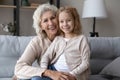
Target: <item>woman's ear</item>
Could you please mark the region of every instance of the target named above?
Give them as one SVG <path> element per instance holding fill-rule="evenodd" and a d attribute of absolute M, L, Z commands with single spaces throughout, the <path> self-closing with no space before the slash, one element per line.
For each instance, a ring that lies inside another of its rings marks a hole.
<path fill-rule="evenodd" d="M 40 21 L 39 26 L 41 29 L 42 32 L 43 28 L 41 24 L 41 23 Z"/>

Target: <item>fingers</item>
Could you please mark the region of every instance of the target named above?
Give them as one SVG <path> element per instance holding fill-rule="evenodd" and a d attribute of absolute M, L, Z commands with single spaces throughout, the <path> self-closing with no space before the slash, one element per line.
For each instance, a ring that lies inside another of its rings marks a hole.
<path fill-rule="evenodd" d="M 62 79 L 65 80 L 76 80 L 75 76 L 72 75 L 72 74 L 64 72 L 60 72 L 62 73 Z"/>
<path fill-rule="evenodd" d="M 60 77 L 60 80 L 69 80 L 67 75 L 62 74 Z"/>
<path fill-rule="evenodd" d="M 64 72 L 61 73 L 69 77 L 70 76 L 72 76 L 72 74 Z"/>
<path fill-rule="evenodd" d="M 51 73 L 50 78 L 52 78 L 54 80 L 76 80 L 75 77 L 72 77 L 74 76 L 69 73 L 64 72 L 52 71 L 52 75 Z"/>

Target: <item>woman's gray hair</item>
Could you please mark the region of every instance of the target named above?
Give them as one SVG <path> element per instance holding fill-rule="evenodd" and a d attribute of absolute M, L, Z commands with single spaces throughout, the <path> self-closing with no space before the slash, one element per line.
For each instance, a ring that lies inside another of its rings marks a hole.
<path fill-rule="evenodd" d="M 40 17 L 43 16 L 41 15 L 45 13 L 43 12 L 49 11 L 49 10 L 54 12 L 56 15 L 57 9 L 57 7 L 53 5 L 47 4 L 41 4 L 43 5 L 39 5 L 35 11 L 33 15 L 33 27 L 35 30 L 37 35 L 41 35 L 41 36 L 46 34 L 44 33 L 43 32 L 40 25 L 41 20 Z"/>

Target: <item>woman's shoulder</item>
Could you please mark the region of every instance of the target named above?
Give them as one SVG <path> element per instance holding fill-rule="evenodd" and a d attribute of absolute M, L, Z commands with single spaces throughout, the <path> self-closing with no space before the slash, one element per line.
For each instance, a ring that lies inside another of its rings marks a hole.
<path fill-rule="evenodd" d="M 34 36 L 31 41 L 33 42 L 37 42 L 42 40 L 42 37 L 38 36 Z"/>
<path fill-rule="evenodd" d="M 63 39 L 63 36 L 57 36 L 56 35 L 55 40 L 58 40 Z"/>
<path fill-rule="evenodd" d="M 44 38 L 40 36 L 34 36 L 32 40 L 31 39 L 31 43 L 36 44 L 40 43 L 38 44 L 42 43 L 40 44 L 47 42 L 45 43 L 50 43 L 50 41 L 46 38 Z"/>

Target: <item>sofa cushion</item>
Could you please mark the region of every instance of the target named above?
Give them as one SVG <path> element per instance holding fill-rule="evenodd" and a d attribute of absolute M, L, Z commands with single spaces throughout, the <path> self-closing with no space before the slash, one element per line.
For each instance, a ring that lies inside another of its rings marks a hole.
<path fill-rule="evenodd" d="M 109 38 L 99 37 L 100 38 L 93 37 L 95 38 L 91 37 L 93 38 L 88 38 L 90 46 L 91 52 L 91 59 L 102 59 L 100 60 L 105 59 L 112 59 L 116 57 L 113 55 L 117 55 L 113 52 L 115 51 L 113 50 L 115 46 L 113 45 L 114 43 L 112 42 L 117 41 L 117 39 L 113 40 L 113 38 Z M 107 54 L 109 55 L 106 55 Z M 98 55 L 99 55 L 99 56 L 98 57 Z"/>
<path fill-rule="evenodd" d="M 11 57 L 18 56 L 17 53 L 19 53 L 19 44 L 18 40 L 16 36 L 8 36 L 0 35 L 0 57 Z"/>
<path fill-rule="evenodd" d="M 114 78 L 112 76 L 102 75 L 90 75 L 89 80 L 112 80 Z"/>
<path fill-rule="evenodd" d="M 111 60 L 107 59 L 109 60 L 105 59 L 91 59 L 90 62 L 91 73 L 92 75 L 99 74 L 100 71 L 101 73 L 101 71 L 107 64 L 111 62 Z"/>
<path fill-rule="evenodd" d="M 12 78 L 0 78 L 0 80 L 12 80 Z"/>
<path fill-rule="evenodd" d="M 90 60 L 91 74 L 95 74 L 93 75 L 98 74 L 99 74 L 103 68 L 107 65 L 117 57 L 119 57 L 120 55 L 120 38 L 118 37 L 88 37 L 88 39 L 91 51 Z"/>
<path fill-rule="evenodd" d="M 111 80 L 120 80 L 120 77 L 116 77 Z"/>
<path fill-rule="evenodd" d="M 34 36 L 19 36 L 18 39 L 19 44 L 19 48 L 20 52 L 19 50 L 19 56 L 21 56 L 24 51 L 26 47 L 30 41 Z"/>
<path fill-rule="evenodd" d="M 13 36 L 15 37 L 11 36 L 7 36 L 1 35 L 0 38 L 0 77 L 6 78 L 4 77 L 9 77 L 13 76 L 14 68 L 15 65 L 18 58 L 18 55 L 17 55 L 19 52 L 19 46 L 18 42 L 17 37 Z"/>
<path fill-rule="evenodd" d="M 120 77 L 120 57 L 117 58 L 107 65 L 100 73 L 101 74 L 115 76 Z"/>
<path fill-rule="evenodd" d="M 8 76 L 8 78 L 13 76 L 14 74 L 14 68 L 17 61 L 23 52 L 28 43 L 29 43 L 30 39 L 32 39 L 33 36 L 28 37 L 26 36 L 18 36 L 20 37 L 16 36 L 2 35 L 0 35 L 0 69 L 1 67 L 0 72 L 0 78 L 7 78 Z"/>
<path fill-rule="evenodd" d="M 0 72 L 0 78 L 1 78 L 12 77 L 14 74 L 14 67 L 16 63 L 17 59 L 17 58 L 12 57 L 14 58 L 10 57 L 1 57 L 0 60 L 0 69 L 1 67 Z M 2 79 L 0 79 L 0 80 L 1 80 Z"/>

